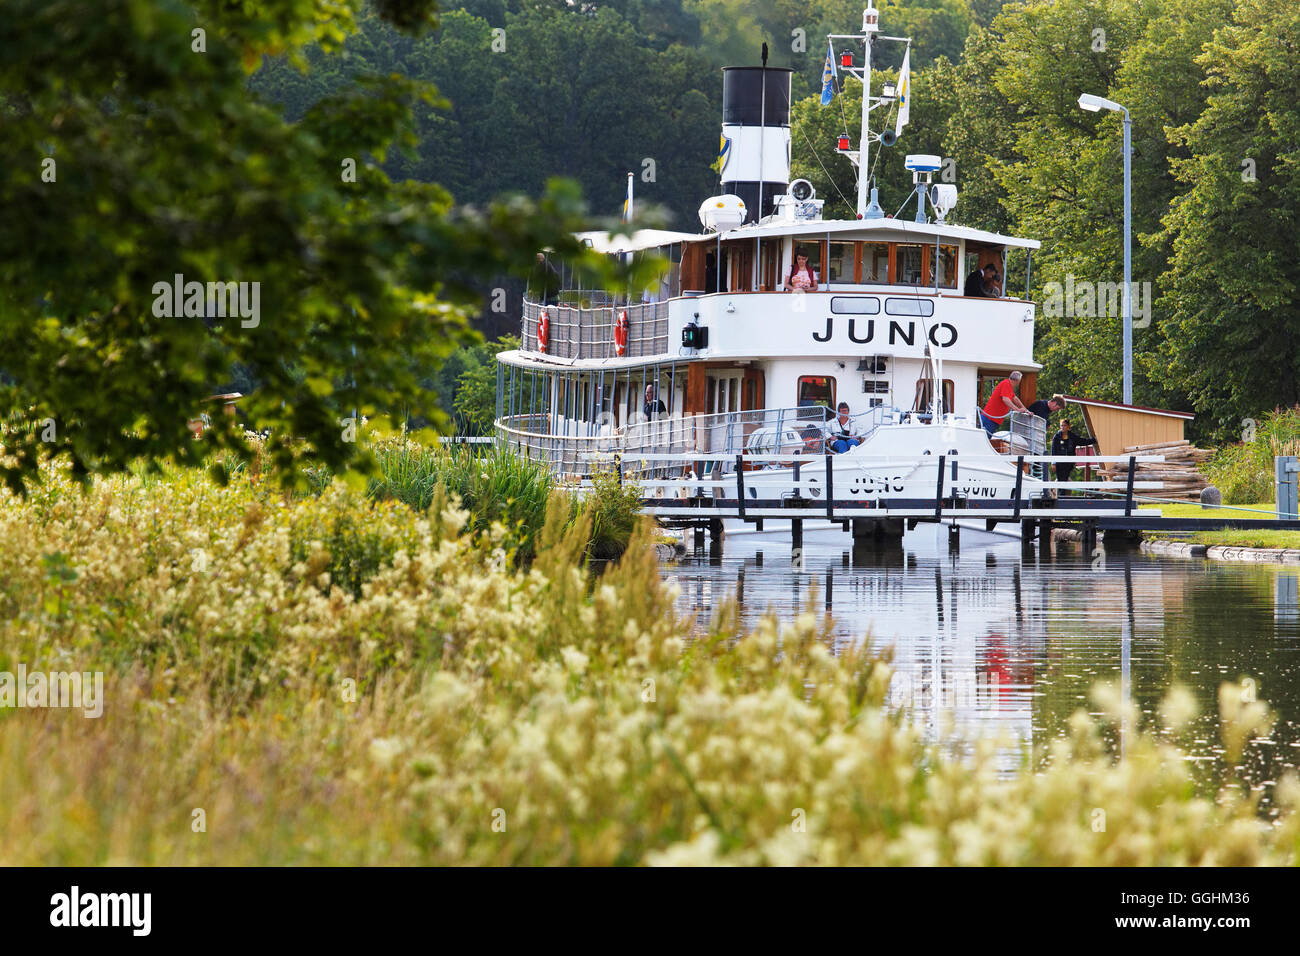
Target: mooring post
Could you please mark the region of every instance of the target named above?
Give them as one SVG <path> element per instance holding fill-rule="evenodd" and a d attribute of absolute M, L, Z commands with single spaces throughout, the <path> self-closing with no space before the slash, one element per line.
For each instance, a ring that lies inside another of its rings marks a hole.
<path fill-rule="evenodd" d="M 950 552 L 960 551 L 960 525 L 953 523 L 948 527 L 948 547 Z"/>
<path fill-rule="evenodd" d="M 720 545 L 723 534 L 723 520 L 717 516 L 709 520 L 709 530 L 710 540 L 712 545 Z"/>
<path fill-rule="evenodd" d="M 1024 455 L 1017 457 L 1016 477 L 1013 495 L 1014 500 L 1013 509 L 1013 513 L 1014 517 L 1019 518 L 1021 507 L 1021 496 L 1024 460 Z"/>
<path fill-rule="evenodd" d="M 736 460 L 736 470 L 738 510 L 738 515 L 742 521 L 745 520 L 745 492 L 743 476 L 743 456 L 737 453 Z"/>
<path fill-rule="evenodd" d="M 697 550 L 702 550 L 704 546 L 704 527 L 697 523 L 694 527 L 694 548 Z"/>
<path fill-rule="evenodd" d="M 803 544 L 803 519 L 796 518 L 791 520 L 792 549 L 797 552 L 802 550 Z"/>
<path fill-rule="evenodd" d="M 1131 517 L 1133 504 L 1133 498 L 1135 471 L 1135 456 L 1130 456 L 1128 460 L 1128 470 L 1126 486 L 1125 517 Z"/>
<path fill-rule="evenodd" d="M 1049 519 L 1043 519 L 1039 521 L 1038 537 L 1039 541 L 1040 551 L 1046 554 L 1050 554 L 1053 542 L 1053 522 Z"/>
<path fill-rule="evenodd" d="M 946 456 L 941 454 L 938 459 L 938 463 L 937 472 L 938 476 L 936 490 L 935 510 L 934 517 L 936 521 L 940 521 L 941 517 L 943 498 L 944 469 Z"/>
<path fill-rule="evenodd" d="M 825 457 L 826 481 L 826 486 L 825 490 L 826 498 L 826 511 L 828 520 L 834 521 L 833 472 L 832 462 L 833 456 L 828 452 Z"/>

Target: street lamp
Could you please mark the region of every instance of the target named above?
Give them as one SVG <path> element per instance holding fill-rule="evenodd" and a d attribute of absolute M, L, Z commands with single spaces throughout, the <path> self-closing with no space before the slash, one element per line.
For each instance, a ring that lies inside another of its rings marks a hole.
<path fill-rule="evenodd" d="M 1078 99 L 1078 105 L 1084 110 L 1095 112 L 1104 109 L 1123 113 L 1124 199 L 1124 281 L 1123 304 L 1123 404 L 1132 404 L 1132 301 L 1131 278 L 1131 118 L 1128 110 L 1116 102 L 1084 92 Z"/>

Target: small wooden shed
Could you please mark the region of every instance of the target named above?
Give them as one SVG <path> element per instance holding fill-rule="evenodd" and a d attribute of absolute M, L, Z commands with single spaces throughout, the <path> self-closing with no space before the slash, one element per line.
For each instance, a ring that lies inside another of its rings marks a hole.
<path fill-rule="evenodd" d="M 1140 445 L 1182 441 L 1184 437 L 1184 424 L 1195 417 L 1191 413 L 1116 403 L 1063 395 L 1065 402 L 1081 406 L 1089 434 L 1097 439 L 1099 455 L 1115 456 L 1124 454 L 1124 449 Z"/>

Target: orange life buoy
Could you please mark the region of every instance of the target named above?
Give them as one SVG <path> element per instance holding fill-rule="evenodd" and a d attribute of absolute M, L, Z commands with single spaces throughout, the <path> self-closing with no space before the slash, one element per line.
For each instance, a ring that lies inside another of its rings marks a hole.
<path fill-rule="evenodd" d="M 617 356 L 624 356 L 627 350 L 629 327 L 629 322 L 626 310 L 620 310 L 614 332 L 614 339 L 615 351 Z"/>
<path fill-rule="evenodd" d="M 549 320 L 547 311 L 544 309 L 540 311 L 537 329 L 537 337 L 539 352 L 546 353 L 548 349 L 549 331 Z"/>

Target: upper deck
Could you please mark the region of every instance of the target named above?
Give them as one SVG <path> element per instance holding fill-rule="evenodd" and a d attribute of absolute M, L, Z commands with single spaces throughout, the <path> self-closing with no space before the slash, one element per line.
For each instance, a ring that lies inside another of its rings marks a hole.
<path fill-rule="evenodd" d="M 878 354 L 920 358 L 928 344 L 944 349 L 945 360 L 1031 368 L 1035 307 L 1029 300 L 1006 295 L 997 298 L 964 296 L 962 286 L 968 272 L 992 263 L 1006 282 L 1008 250 L 1025 250 L 1024 285 L 1028 286 L 1029 254 L 1039 243 L 954 225 L 881 219 L 853 221 L 774 222 L 770 220 L 716 234 L 645 232 L 626 237 L 588 234 L 593 249 L 610 254 L 658 254 L 668 263 L 659 288 L 639 302 L 622 301 L 600 290 L 567 290 L 546 306 L 549 336 L 544 353 L 536 337 L 542 304 L 525 298 L 521 352 L 524 358 L 568 364 L 629 364 L 668 357 L 733 358 Z M 782 292 L 798 251 L 807 255 L 817 281 L 817 292 Z M 708 331 L 706 347 L 682 352 L 681 333 L 690 323 Z M 615 327 L 621 312 L 627 312 L 629 338 L 622 357 L 615 348 Z"/>

